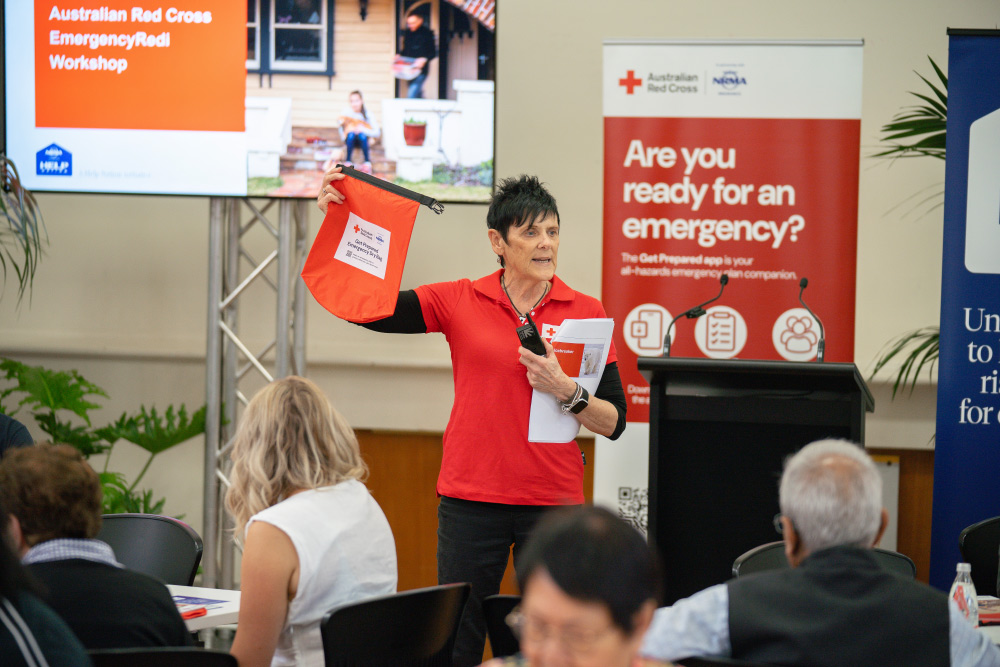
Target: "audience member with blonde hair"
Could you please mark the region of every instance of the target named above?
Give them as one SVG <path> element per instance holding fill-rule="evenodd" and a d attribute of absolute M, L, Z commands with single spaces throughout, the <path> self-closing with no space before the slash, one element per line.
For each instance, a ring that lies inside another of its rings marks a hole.
<path fill-rule="evenodd" d="M 241 576 L 241 613 L 232 651 L 242 667 L 261 665 L 324 665 L 319 623 L 333 608 L 367 597 L 396 592 L 397 572 L 394 540 L 387 519 L 362 482 L 368 473 L 352 429 L 313 382 L 300 377 L 288 377 L 271 383 L 251 399 L 239 425 L 231 455 L 233 466 L 226 504 L 235 521 L 235 538 L 244 543 Z"/>

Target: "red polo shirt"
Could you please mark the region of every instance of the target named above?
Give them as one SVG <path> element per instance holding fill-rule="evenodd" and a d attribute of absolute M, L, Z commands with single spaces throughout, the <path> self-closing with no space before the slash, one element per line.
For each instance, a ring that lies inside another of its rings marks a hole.
<path fill-rule="evenodd" d="M 439 495 L 475 501 L 521 505 L 582 504 L 583 463 L 577 443 L 528 443 L 528 429 L 532 389 L 518 355 L 519 340 L 515 328 L 521 324 L 500 283 L 501 270 L 475 281 L 465 280 L 421 286 L 416 291 L 428 332 L 444 332 L 451 349 L 455 395 L 453 407 L 443 441 L 443 459 L 437 486 Z M 544 332 L 548 325 L 558 326 L 564 319 L 603 318 L 607 316 L 600 301 L 575 291 L 554 276 L 551 290 L 530 315 Z M 613 343 L 606 363 L 618 361 Z"/>

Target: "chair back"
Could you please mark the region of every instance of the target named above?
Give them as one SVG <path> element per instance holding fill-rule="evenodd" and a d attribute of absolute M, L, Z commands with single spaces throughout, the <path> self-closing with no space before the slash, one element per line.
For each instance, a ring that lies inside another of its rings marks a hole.
<path fill-rule="evenodd" d="M 519 652 L 519 642 L 511 629 L 506 622 L 506 618 L 510 613 L 521 601 L 521 596 L 515 595 L 491 595 L 483 599 L 483 608 L 492 654 L 495 658 L 511 656 Z"/>
<path fill-rule="evenodd" d="M 972 580 L 978 594 L 982 594 L 996 596 L 1000 585 L 998 578 L 998 569 L 1000 569 L 1000 517 L 994 517 L 973 524 L 962 530 L 959 537 L 959 547 L 964 562 L 970 563 Z"/>
<path fill-rule="evenodd" d="M 784 551 L 784 542 L 778 541 L 758 546 L 739 556 L 733 563 L 732 574 L 736 577 L 763 571 L 777 569 L 784 569 L 789 567 Z M 905 555 L 897 552 L 876 547 L 872 549 L 876 560 L 882 568 L 899 576 L 911 579 L 915 578 L 916 570 L 915 565 L 911 559 Z"/>
<path fill-rule="evenodd" d="M 203 544 L 201 537 L 189 525 L 170 517 L 151 514 L 111 514 L 103 516 L 102 525 L 97 537 L 111 546 L 118 561 L 128 568 L 158 578 L 168 584 L 191 586 L 193 582 L 202 556 Z"/>
<path fill-rule="evenodd" d="M 788 568 L 788 563 L 784 551 L 784 541 L 777 541 L 754 547 L 736 558 L 732 567 L 732 576 L 737 577 L 763 571 Z"/>
<path fill-rule="evenodd" d="M 326 667 L 451 667 L 452 653 L 459 622 L 471 589 L 469 583 L 457 583 L 424 588 L 371 598 L 335 609 L 320 623 Z"/>
<path fill-rule="evenodd" d="M 226 652 L 215 650 L 186 647 L 145 647 L 147 648 L 97 649 L 87 651 L 95 667 L 134 667 L 139 664 L 143 667 L 239 667 L 235 657 Z"/>

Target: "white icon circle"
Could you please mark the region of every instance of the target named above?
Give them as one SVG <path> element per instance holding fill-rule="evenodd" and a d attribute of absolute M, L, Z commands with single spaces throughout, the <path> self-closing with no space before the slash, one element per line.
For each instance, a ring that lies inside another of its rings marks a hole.
<path fill-rule="evenodd" d="M 695 340 L 701 352 L 710 358 L 724 359 L 733 358 L 741 352 L 747 341 L 748 333 L 746 322 L 739 312 L 729 306 L 716 306 L 707 310 L 705 315 L 698 319 L 695 328 Z"/>
<path fill-rule="evenodd" d="M 818 343 L 820 336 L 820 326 L 815 317 L 803 308 L 792 308 L 779 315 L 774 324 L 772 331 L 772 340 L 775 349 L 782 358 L 791 361 L 809 361 L 816 357 Z"/>
<path fill-rule="evenodd" d="M 629 348 L 638 356 L 659 356 L 662 352 L 664 335 L 672 317 L 668 310 L 657 304 L 651 303 L 645 303 L 633 308 L 625 318 L 623 329 L 624 339 Z"/>

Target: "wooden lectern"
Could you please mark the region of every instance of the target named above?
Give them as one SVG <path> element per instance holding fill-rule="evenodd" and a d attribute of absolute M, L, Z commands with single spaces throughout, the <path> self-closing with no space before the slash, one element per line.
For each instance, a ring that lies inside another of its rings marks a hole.
<path fill-rule="evenodd" d="M 785 458 L 810 442 L 824 438 L 844 438 L 863 445 L 865 414 L 874 410 L 874 401 L 855 364 L 686 358 L 639 357 L 638 368 L 650 383 L 649 503 L 648 536 L 659 551 L 665 568 L 665 605 L 730 578 L 733 560 L 748 549 L 780 538 L 771 522 L 778 509 L 778 485 Z"/>

